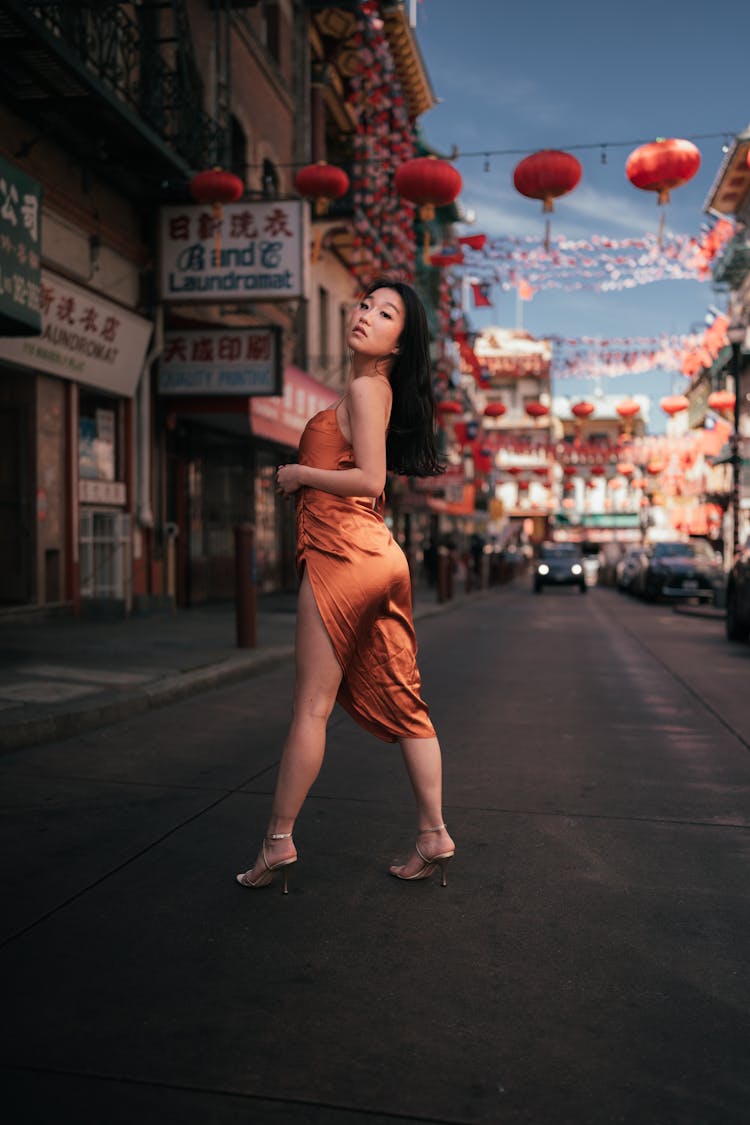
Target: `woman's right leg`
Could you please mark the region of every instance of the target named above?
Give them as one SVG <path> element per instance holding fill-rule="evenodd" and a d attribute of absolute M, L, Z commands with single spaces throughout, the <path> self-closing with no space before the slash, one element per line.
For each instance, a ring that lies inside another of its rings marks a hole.
<path fill-rule="evenodd" d="M 301 582 L 298 601 L 295 650 L 296 672 L 292 720 L 282 754 L 275 790 L 265 847 L 269 863 L 277 862 L 295 853 L 291 839 L 271 840 L 270 836 L 291 834 L 297 816 L 319 772 L 324 758 L 327 722 L 333 708 L 342 676 L 342 671 L 315 601 L 306 569 Z M 265 865 L 261 854 L 248 877 L 253 881 L 263 872 Z"/>

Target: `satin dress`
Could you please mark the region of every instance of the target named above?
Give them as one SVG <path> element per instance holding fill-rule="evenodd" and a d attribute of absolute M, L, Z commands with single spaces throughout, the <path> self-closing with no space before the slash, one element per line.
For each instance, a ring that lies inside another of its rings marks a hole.
<path fill-rule="evenodd" d="M 306 569 L 316 603 L 343 673 L 337 700 L 358 724 L 384 741 L 394 742 L 402 738 L 427 738 L 436 735 L 421 695 L 421 682 L 416 660 L 417 646 L 412 616 L 411 585 L 407 559 L 383 520 L 382 499 L 374 506 L 372 497 L 340 497 L 308 486 L 298 491 L 296 515 L 297 539 L 297 570 L 300 580 Z M 328 471 L 355 468 L 353 449 L 342 433 L 333 407 L 312 416 L 304 431 L 299 444 L 299 463 Z"/>

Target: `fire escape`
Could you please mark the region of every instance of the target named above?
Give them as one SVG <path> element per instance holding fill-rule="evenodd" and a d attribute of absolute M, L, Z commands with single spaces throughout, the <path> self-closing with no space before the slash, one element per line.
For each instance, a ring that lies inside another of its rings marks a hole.
<path fill-rule="evenodd" d="M 138 5 L 78 0 L 32 3 L 27 0 L 0 0 L 0 95 L 10 108 L 36 127 L 39 137 L 49 138 L 80 159 L 83 166 L 102 175 L 135 200 L 154 201 L 183 195 L 192 172 L 224 161 L 227 141 L 227 115 L 223 110 L 226 94 L 220 100 L 221 125 L 205 111 L 203 82 L 196 65 L 185 0 L 144 0 Z M 228 4 L 215 5 L 217 27 L 216 48 L 219 77 L 227 87 L 229 78 L 221 72 L 228 64 Z"/>

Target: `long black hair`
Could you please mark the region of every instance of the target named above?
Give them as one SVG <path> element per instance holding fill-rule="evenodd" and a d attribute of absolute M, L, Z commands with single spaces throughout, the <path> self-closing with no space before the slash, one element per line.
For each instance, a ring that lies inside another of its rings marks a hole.
<path fill-rule="evenodd" d="M 438 455 L 435 402 L 432 381 L 427 317 L 421 299 L 412 287 L 403 281 L 382 277 L 375 280 L 367 287 L 364 297 L 368 297 L 378 289 L 389 288 L 398 293 L 402 300 L 405 312 L 404 325 L 390 371 L 389 378 L 393 394 L 391 414 L 386 440 L 386 462 L 388 471 L 401 475 L 422 477 L 437 475 L 446 470 Z"/>

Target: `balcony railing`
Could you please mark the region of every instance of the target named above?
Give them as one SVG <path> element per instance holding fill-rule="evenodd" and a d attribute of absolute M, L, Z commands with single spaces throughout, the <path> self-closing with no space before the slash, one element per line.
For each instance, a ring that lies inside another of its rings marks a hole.
<path fill-rule="evenodd" d="M 738 288 L 750 271 L 750 242 L 743 233 L 736 236 L 726 244 L 713 266 L 713 279 L 716 284 L 724 284 L 734 289 Z"/>
<path fill-rule="evenodd" d="M 12 89 L 14 98 L 30 108 L 66 110 L 73 115 L 93 99 L 118 112 L 136 126 L 144 126 L 188 168 L 201 168 L 222 158 L 226 132 L 203 109 L 202 80 L 192 57 L 192 45 L 183 4 L 111 4 L 28 3 L 23 0 L 3 0 L 2 7 L 13 22 L 12 34 L 2 34 L 5 41 L 0 58 L 5 84 Z"/>

